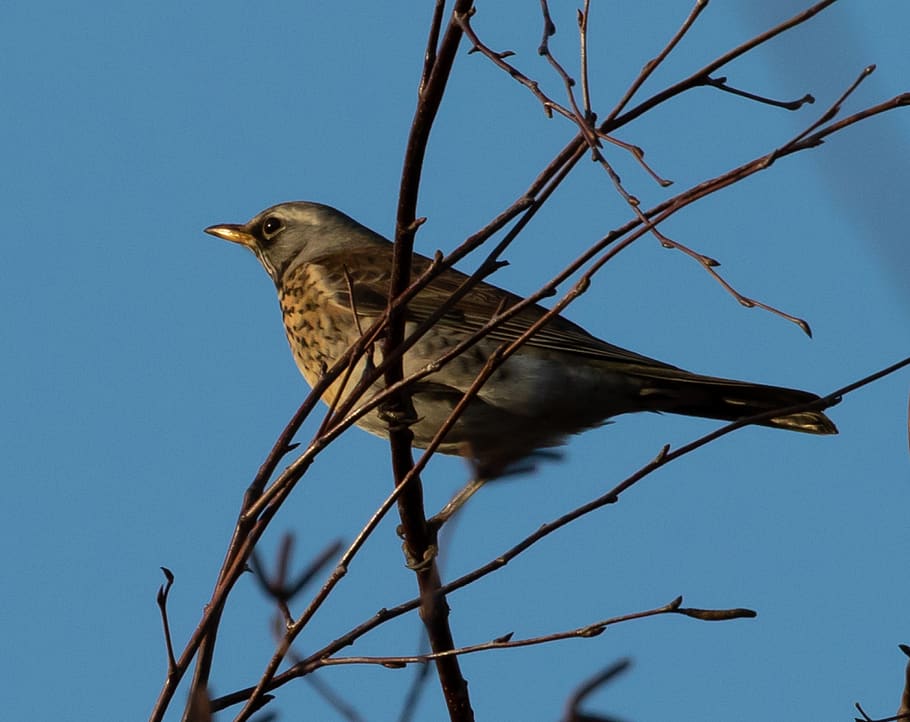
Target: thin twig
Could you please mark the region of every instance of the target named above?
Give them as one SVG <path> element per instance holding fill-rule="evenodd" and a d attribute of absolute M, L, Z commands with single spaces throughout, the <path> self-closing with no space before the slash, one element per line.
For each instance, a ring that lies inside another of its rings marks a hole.
<path fill-rule="evenodd" d="M 619 114 L 611 114 L 601 125 L 601 129 L 608 132 L 616 127 L 625 125 L 653 108 L 682 93 L 696 87 L 706 85 L 711 75 L 717 70 L 781 34 L 808 21 L 838 1 L 836 0 L 822 0 L 809 8 L 792 16 L 771 29 L 752 38 L 721 55 L 686 78 L 653 95 L 626 112 Z M 699 12 L 702 8 L 695 7 Z"/>
<path fill-rule="evenodd" d="M 628 104 L 631 99 L 640 88 L 678 44 L 691 28 L 701 13 L 708 6 L 708 0 L 697 0 L 690 13 L 677 31 L 660 52 L 657 56 L 648 61 L 617 104 L 605 119 L 605 124 L 611 123 Z"/>
<path fill-rule="evenodd" d="M 291 679 L 308 675 L 320 668 L 330 666 L 361 665 L 377 665 L 395 669 L 415 664 L 424 664 L 444 658 L 502 649 L 512 649 L 551 643 L 568 639 L 586 639 L 600 636 L 608 627 L 636 620 L 668 614 L 675 614 L 705 621 L 729 620 L 754 617 L 755 613 L 750 610 L 732 609 L 691 610 L 681 607 L 683 600 L 681 596 L 659 607 L 612 617 L 569 630 L 515 640 L 511 632 L 487 642 L 422 655 L 333 657 L 323 654 L 314 654 L 296 664 L 290 669 L 275 679 L 273 689 Z M 212 701 L 212 709 L 216 711 L 249 699 L 253 691 L 253 687 L 235 692 Z"/>
<path fill-rule="evenodd" d="M 590 0 L 585 0 L 583 9 L 577 11 L 577 21 L 579 29 L 580 65 L 582 84 L 582 94 L 585 117 L 592 122 L 595 120 L 593 115 L 590 92 L 588 53 L 588 25 L 590 14 Z"/>
<path fill-rule="evenodd" d="M 644 225 L 641 217 L 612 232 L 595 244 L 534 293 L 525 297 L 518 303 L 499 314 L 494 315 L 482 328 L 450 349 L 433 363 L 402 380 L 399 384 L 411 384 L 438 371 L 447 363 L 524 309 L 553 294 L 556 288 L 610 245 L 613 249 L 598 258 L 582 277 L 587 281 L 606 263 L 651 229 L 691 203 L 760 171 L 768 169 L 773 158 L 816 146 L 811 136 L 796 144 L 789 143 L 730 171 L 693 187 L 641 214 L 648 224 Z M 356 407 L 344 420 L 345 425 L 354 423 L 381 402 L 385 391 Z M 870 115 L 896 107 L 902 96 L 873 107 L 870 112 L 862 111 L 841 123 L 842 128 Z M 531 334 L 550 318 L 563 309 L 580 293 L 576 290 L 561 302 L 530 330 Z M 702 259 L 703 266 L 709 270 L 716 261 L 688 249 L 695 256 Z M 730 291 L 739 299 L 758 305 L 762 303 L 744 296 L 730 286 Z M 769 307 L 797 324 L 801 320 Z M 435 315 L 427 323 L 428 327 L 436 319 Z M 420 328 L 414 335 L 421 333 L 426 329 Z M 824 128 L 815 135 L 826 133 Z M 616 240 L 625 235 L 621 241 Z"/>
<path fill-rule="evenodd" d="M 167 602 L 170 590 L 174 582 L 174 575 L 167 567 L 160 567 L 166 578 L 165 584 L 160 586 L 157 595 L 157 602 L 161 615 L 167 655 L 168 661 L 168 676 L 174 674 L 177 667 L 177 663 L 175 658 L 167 610 Z"/>
<path fill-rule="evenodd" d="M 442 586 L 440 591 L 445 594 L 453 593 L 504 567 L 511 561 L 546 537 L 581 517 L 601 508 L 617 503 L 623 493 L 656 470 L 694 451 L 719 438 L 746 426 L 764 421 L 780 414 L 824 408 L 833 404 L 846 395 L 910 365 L 910 356 L 896 363 L 840 388 L 818 400 L 780 410 L 774 410 L 729 423 L 674 450 L 665 445 L 654 458 L 604 494 L 580 506 L 541 526 L 509 549 L 493 558 L 490 562 Z M 392 608 L 384 608 L 374 616 L 310 655 L 299 664 L 274 677 L 269 686 L 270 691 L 292 680 L 308 673 L 321 660 L 352 644 L 368 632 L 390 620 L 419 608 L 421 599 L 415 598 Z M 251 687 L 218 699 L 212 708 L 218 710 L 245 700 L 251 693 Z M 743 610 L 729 610 L 736 616 L 743 616 Z M 692 610 L 678 611 L 694 616 Z"/>
<path fill-rule="evenodd" d="M 292 440 L 303 419 L 312 409 L 325 389 L 351 364 L 354 354 L 362 354 L 369 342 L 363 341 L 362 345 L 354 347 L 329 370 L 282 433 L 247 492 L 233 537 L 211 599 L 200 622 L 164 685 L 152 715 L 153 720 L 160 719 L 192 658 L 199 650 L 200 660 L 197 682 L 205 683 L 216 629 L 224 601 L 244 567 L 243 559 L 247 558 L 277 509 L 316 455 L 334 436 L 315 439 L 306 452 L 270 488 L 271 495 L 263 504 L 262 491 L 281 459 L 295 446 Z M 682 91 L 682 86 L 691 87 L 708 83 L 705 79 L 715 69 L 780 33 L 804 22 L 834 2 L 830 0 L 818 4 L 771 30 L 740 46 L 689 78 L 646 101 L 653 106 Z M 820 144 L 824 138 L 854 123 L 890 109 L 907 105 L 910 97 L 904 94 L 813 132 L 805 131 L 801 140 L 774 156 L 779 157 Z M 538 190 L 545 187 L 557 175 L 564 177 L 581 156 L 584 144 L 576 137 L 532 183 L 531 191 L 510 208 L 511 217 L 520 212 L 518 203 L 531 204 Z M 716 179 L 656 207 L 648 214 L 656 224 L 678 209 L 670 206 L 675 203 L 686 205 L 759 169 L 744 167 L 730 172 L 724 182 L 712 185 Z M 625 115 L 601 124 L 600 133 L 630 120 L 649 109 L 642 104 Z M 392 303 L 401 306 L 420 289 L 415 283 Z M 617 233 L 608 237 L 601 248 L 622 235 Z M 385 316 L 376 322 L 373 328 L 381 328 L 387 320 Z M 635 227 L 637 221 L 626 225 L 624 233 Z M 428 277 L 440 270 L 428 269 Z M 695 6 L 699 12 L 703 2 Z M 442 3 L 436 2 L 437 12 Z M 204 639 L 212 644 L 202 644 Z"/>
<path fill-rule="evenodd" d="M 332 666 L 356 664 L 366 664 L 397 668 L 415 664 L 423 664 L 437 659 L 442 656 L 458 656 L 494 650 L 511 649 L 541 645 L 569 639 L 586 639 L 596 637 L 603 633 L 608 627 L 631 621 L 669 614 L 677 614 L 704 621 L 729 620 L 754 617 L 755 613 L 750 610 L 735 609 L 699 610 L 701 616 L 681 607 L 681 596 L 660 607 L 613 617 L 568 630 L 514 640 L 512 633 L 508 633 L 490 641 L 461 647 L 443 652 L 420 655 L 327 657 L 314 662 L 308 672 L 323 666 Z"/>
<path fill-rule="evenodd" d="M 815 98 L 810 94 L 805 94 L 802 98 L 791 101 L 782 101 L 735 88 L 729 85 L 725 77 L 708 78 L 704 85 L 706 85 L 728 93 L 749 99 L 767 105 L 793 111 L 797 110 L 806 104 L 811 104 L 815 102 Z"/>
<path fill-rule="evenodd" d="M 567 701 L 566 712 L 562 722 L 571 722 L 582 718 L 581 705 L 589 695 L 598 690 L 624 672 L 631 666 L 631 661 L 627 659 L 620 659 L 587 680 L 573 693 Z"/>

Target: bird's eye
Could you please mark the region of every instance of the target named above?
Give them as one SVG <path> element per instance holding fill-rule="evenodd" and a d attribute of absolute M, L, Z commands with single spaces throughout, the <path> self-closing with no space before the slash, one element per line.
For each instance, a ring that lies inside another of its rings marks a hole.
<path fill-rule="evenodd" d="M 261 228 L 264 236 L 268 237 L 273 235 L 283 228 L 283 222 L 278 218 L 274 216 L 270 216 L 263 221 Z"/>

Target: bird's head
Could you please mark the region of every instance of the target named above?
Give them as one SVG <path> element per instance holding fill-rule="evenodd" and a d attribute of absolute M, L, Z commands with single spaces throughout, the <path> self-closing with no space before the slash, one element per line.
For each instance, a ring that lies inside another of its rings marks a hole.
<path fill-rule="evenodd" d="M 357 248 L 388 243 L 385 239 L 334 208 L 316 203 L 297 201 L 278 204 L 261 212 L 244 224 L 218 224 L 206 228 L 205 232 L 223 239 L 243 245 L 253 251 L 276 284 L 286 272 L 302 263 L 309 263 L 326 256 Z"/>

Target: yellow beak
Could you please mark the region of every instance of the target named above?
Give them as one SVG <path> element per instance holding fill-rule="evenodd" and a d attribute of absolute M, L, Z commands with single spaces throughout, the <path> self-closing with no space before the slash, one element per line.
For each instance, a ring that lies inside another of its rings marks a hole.
<path fill-rule="evenodd" d="M 256 247 L 256 240 L 254 236 L 248 232 L 245 226 L 234 224 L 221 224 L 219 225 L 214 225 L 204 229 L 204 232 L 231 242 L 240 244 L 252 249 Z"/>

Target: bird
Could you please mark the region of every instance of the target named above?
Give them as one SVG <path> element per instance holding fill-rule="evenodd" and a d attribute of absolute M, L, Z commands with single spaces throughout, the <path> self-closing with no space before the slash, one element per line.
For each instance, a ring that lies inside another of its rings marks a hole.
<path fill-rule="evenodd" d="M 494 479 L 561 444 L 573 435 L 607 423 L 612 417 L 633 412 L 662 412 L 730 421 L 820 401 L 817 395 L 804 391 L 697 374 L 607 343 L 561 315 L 554 315 L 490 376 L 443 439 L 437 451 L 468 458 L 477 481 Z M 311 387 L 387 310 L 394 244 L 333 207 L 313 202 L 297 201 L 273 205 L 243 224 L 221 224 L 208 227 L 204 232 L 251 249 L 275 284 L 287 338 L 297 366 Z M 414 446 L 425 449 L 489 358 L 504 343 L 514 341 L 548 311 L 542 305 L 529 305 L 410 387 L 415 416 L 410 422 Z M 493 316 L 523 300 L 518 295 L 481 280 L 452 305 L 403 355 L 404 377 L 422 370 L 483 327 Z M 406 305 L 406 336 L 438 310 L 469 277 L 451 267 L 434 276 Z M 757 422 L 765 426 L 816 434 L 836 434 L 836 426 L 821 410 L 786 411 Z M 390 420 L 376 409 L 356 422 L 362 429 L 387 438 Z M 381 363 L 381 348 L 361 358 L 351 378 L 358 380 L 369 363 Z M 414 252 L 411 273 L 416 276 L 430 269 L 431 259 Z M 344 390 L 338 378 L 322 396 L 330 406 Z M 385 388 L 381 376 L 366 393 L 368 398 Z"/>

